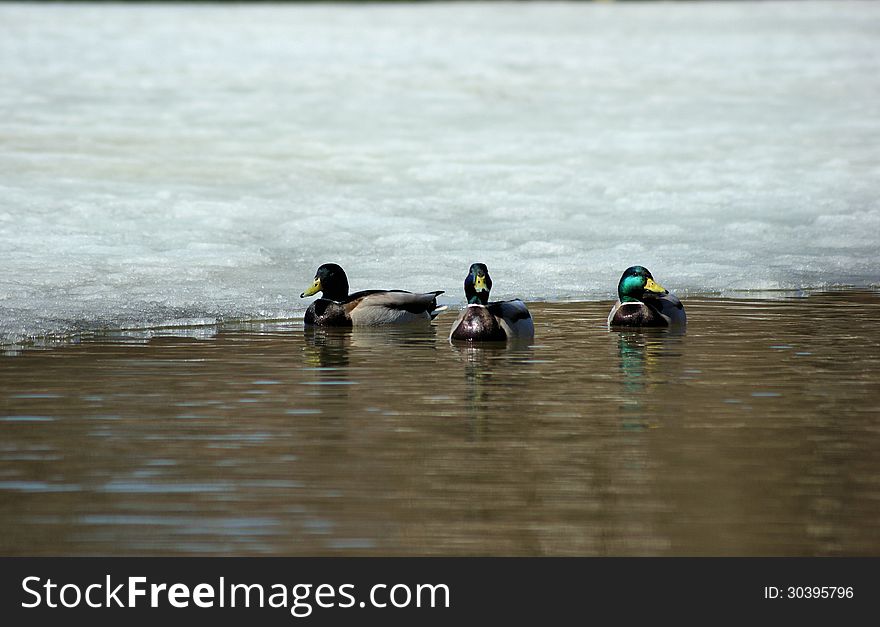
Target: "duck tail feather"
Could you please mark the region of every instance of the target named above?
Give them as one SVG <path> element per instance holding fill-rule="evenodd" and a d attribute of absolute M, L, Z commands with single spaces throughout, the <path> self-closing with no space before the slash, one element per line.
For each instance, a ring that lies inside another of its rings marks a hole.
<path fill-rule="evenodd" d="M 430 315 L 432 320 L 435 318 L 441 313 L 447 310 L 448 310 L 448 306 L 444 305 L 437 307 L 433 310 L 430 313 Z"/>

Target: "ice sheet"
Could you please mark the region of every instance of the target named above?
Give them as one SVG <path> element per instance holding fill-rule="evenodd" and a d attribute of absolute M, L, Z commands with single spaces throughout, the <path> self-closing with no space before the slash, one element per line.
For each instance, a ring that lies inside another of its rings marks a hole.
<path fill-rule="evenodd" d="M 307 303 L 297 298 L 321 262 L 334 261 L 346 267 L 353 288 L 446 289 L 449 303 L 463 301 L 463 277 L 472 261 L 488 263 L 494 282 L 493 296 L 538 299 L 611 299 L 622 269 L 636 263 L 649 267 L 661 283 L 679 293 L 815 288 L 842 284 L 877 285 L 880 224 L 880 4 L 868 2 L 568 4 L 564 3 L 334 6 L 206 6 L 0 5 L 0 343 L 73 330 L 299 316 Z"/>

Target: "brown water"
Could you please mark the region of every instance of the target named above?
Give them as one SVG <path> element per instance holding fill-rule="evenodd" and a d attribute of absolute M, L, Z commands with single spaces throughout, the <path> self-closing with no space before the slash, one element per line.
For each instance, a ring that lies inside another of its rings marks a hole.
<path fill-rule="evenodd" d="M 0 555 L 363 555 L 880 555 L 880 338 L 880 293 L 850 291 L 779 300 L 687 299 L 688 332 L 608 332 L 603 326 L 609 303 L 532 303 L 537 335 L 533 346 L 458 348 L 445 341 L 454 314 L 445 314 L 429 329 L 306 331 L 299 322 L 242 325 L 220 328 L 118 333 L 0 358 Z"/>

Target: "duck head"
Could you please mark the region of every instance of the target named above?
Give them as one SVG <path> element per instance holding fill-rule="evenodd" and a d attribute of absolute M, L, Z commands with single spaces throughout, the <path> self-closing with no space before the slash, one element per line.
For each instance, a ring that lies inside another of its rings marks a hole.
<path fill-rule="evenodd" d="M 322 297 L 329 300 L 340 301 L 348 297 L 349 287 L 347 277 L 344 271 L 339 265 L 332 263 L 322 265 L 317 269 L 314 280 L 311 286 L 301 293 L 301 298 L 311 296 L 322 291 Z"/>
<path fill-rule="evenodd" d="M 482 263 L 473 263 L 470 268 L 464 283 L 465 294 L 469 304 L 478 304 L 487 305 L 492 284 L 492 281 L 486 265 Z"/>
<path fill-rule="evenodd" d="M 632 266 L 624 272 L 619 282 L 618 289 L 618 295 L 621 302 L 628 302 L 641 301 L 646 298 L 656 297 L 668 294 L 667 290 L 655 282 L 650 272 L 645 268 L 641 266 Z"/>

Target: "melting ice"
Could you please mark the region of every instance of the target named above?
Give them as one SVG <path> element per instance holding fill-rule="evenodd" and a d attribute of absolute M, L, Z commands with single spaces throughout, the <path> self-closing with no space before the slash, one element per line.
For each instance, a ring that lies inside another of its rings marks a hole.
<path fill-rule="evenodd" d="M 202 322 L 241 317 L 296 317 L 308 304 L 297 297 L 321 262 L 337 261 L 348 270 L 353 288 L 446 289 L 449 302 L 461 302 L 463 277 L 471 261 L 487 262 L 495 280 L 494 296 L 534 299 L 609 299 L 622 269 L 639 262 L 679 294 L 879 284 L 875 263 L 880 247 L 880 45 L 880 4 L 859 2 L 765 3 L 716 4 L 498 4 L 403 6 L 1 6 L 0 17 L 0 343 L 75 329 Z"/>

